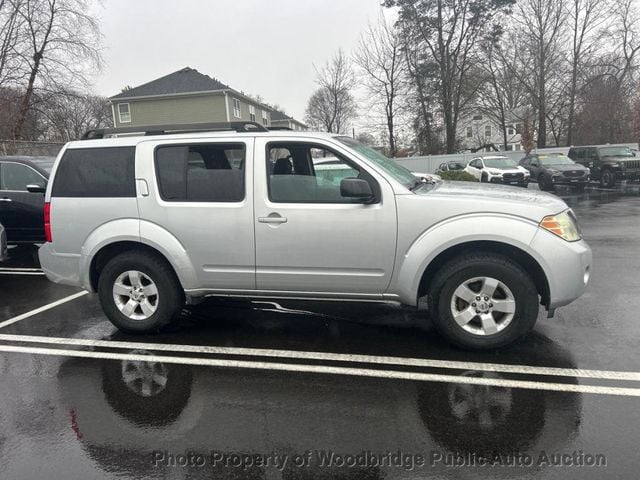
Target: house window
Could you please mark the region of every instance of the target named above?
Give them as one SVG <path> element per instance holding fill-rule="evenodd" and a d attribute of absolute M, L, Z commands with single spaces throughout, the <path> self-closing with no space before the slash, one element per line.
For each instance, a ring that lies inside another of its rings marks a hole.
<path fill-rule="evenodd" d="M 237 118 L 241 118 L 241 104 L 239 99 L 233 98 L 233 116 Z"/>
<path fill-rule="evenodd" d="M 492 130 L 491 125 L 486 125 L 485 128 L 485 138 L 490 138 L 492 135 Z"/>
<path fill-rule="evenodd" d="M 473 130 L 472 127 L 467 127 L 466 130 L 466 137 L 468 138 L 472 138 L 473 134 Z"/>
<path fill-rule="evenodd" d="M 508 127 L 507 130 L 507 134 L 510 135 L 514 135 L 515 133 L 515 129 L 512 127 Z"/>
<path fill-rule="evenodd" d="M 269 122 L 268 117 L 268 113 L 266 110 L 262 110 L 262 121 L 263 125 L 268 125 Z"/>
<path fill-rule="evenodd" d="M 130 107 L 129 103 L 119 103 L 118 106 L 119 122 L 122 123 L 130 123 L 131 121 Z"/>
<path fill-rule="evenodd" d="M 471 118 L 475 121 L 478 121 L 483 119 L 482 115 L 475 115 Z"/>
<path fill-rule="evenodd" d="M 249 105 L 249 111 L 250 121 L 256 122 L 255 107 L 256 106 L 251 105 Z"/>

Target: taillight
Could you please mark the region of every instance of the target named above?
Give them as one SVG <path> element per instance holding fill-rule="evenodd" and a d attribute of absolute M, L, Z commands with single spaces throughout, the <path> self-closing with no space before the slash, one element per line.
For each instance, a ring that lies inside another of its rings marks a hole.
<path fill-rule="evenodd" d="M 49 202 L 44 203 L 44 221 L 45 241 L 48 242 L 52 242 L 51 228 L 50 219 L 50 214 L 51 206 Z"/>

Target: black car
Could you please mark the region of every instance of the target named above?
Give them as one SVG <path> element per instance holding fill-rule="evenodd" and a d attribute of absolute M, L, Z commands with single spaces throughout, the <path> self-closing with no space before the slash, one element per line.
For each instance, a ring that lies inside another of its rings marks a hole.
<path fill-rule="evenodd" d="M 580 191 L 584 190 L 590 179 L 590 172 L 589 168 L 576 163 L 567 156 L 561 153 L 548 153 L 544 154 L 529 154 L 520 161 L 520 165 L 528 170 L 532 181 L 537 181 L 540 189 L 544 191 L 550 191 L 554 190 L 556 185 L 568 185 L 574 187 Z"/>
<path fill-rule="evenodd" d="M 459 161 L 449 161 L 440 164 L 436 172 L 457 171 L 464 171 L 466 166 L 466 163 Z"/>
<path fill-rule="evenodd" d="M 44 194 L 51 169 L 55 161 L 55 157 L 0 156 L 0 220 L 6 231 L 8 244 L 29 243 L 40 243 L 45 241 L 44 228 Z"/>
<path fill-rule="evenodd" d="M 568 154 L 569 157 L 576 162 L 590 168 L 594 179 L 598 179 L 602 187 L 607 188 L 613 188 L 618 180 L 640 180 L 640 158 L 636 157 L 633 151 L 627 146 L 605 145 L 607 146 L 589 146 L 571 147 Z"/>

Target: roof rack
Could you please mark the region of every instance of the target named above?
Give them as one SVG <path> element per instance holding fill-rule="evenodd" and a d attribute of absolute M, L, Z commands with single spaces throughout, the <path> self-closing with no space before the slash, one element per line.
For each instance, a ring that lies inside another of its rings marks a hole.
<path fill-rule="evenodd" d="M 269 131 L 292 131 L 293 129 L 289 127 L 283 126 L 270 126 L 268 127 L 267 127 Z"/>
<path fill-rule="evenodd" d="M 266 132 L 269 130 L 257 122 L 247 121 L 240 121 L 236 122 L 208 123 L 187 124 L 159 125 L 95 129 L 86 131 L 81 138 L 82 140 L 97 139 L 101 139 L 110 136 L 124 134 L 139 134 L 147 136 L 183 133 L 195 133 L 219 131 L 254 132 Z"/>

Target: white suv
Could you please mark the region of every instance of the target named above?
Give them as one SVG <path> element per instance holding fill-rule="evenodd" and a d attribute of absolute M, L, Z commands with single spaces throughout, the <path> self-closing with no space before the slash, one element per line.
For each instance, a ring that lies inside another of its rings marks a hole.
<path fill-rule="evenodd" d="M 518 165 L 518 163 L 505 156 L 493 155 L 495 156 L 483 156 L 472 159 L 467 165 L 465 170 L 482 182 L 489 183 L 496 183 L 516 186 L 527 187 L 530 179 L 530 174 L 528 170 Z"/>
<path fill-rule="evenodd" d="M 414 307 L 425 295 L 433 322 L 443 335 L 460 346 L 482 348 L 502 346 L 522 336 L 534 326 L 540 303 L 551 312 L 582 295 L 589 279 L 592 252 L 583 240 L 574 215 L 563 201 L 549 194 L 471 184 L 420 179 L 394 161 L 344 135 L 270 130 L 249 121 L 222 125 L 174 126 L 90 131 L 85 140 L 68 143 L 58 156 L 46 191 L 45 226 L 47 241 L 38 251 L 43 269 L 51 281 L 82 287 L 98 294 L 106 315 L 120 329 L 131 332 L 153 332 L 176 317 L 183 305 L 208 295 L 397 302 Z"/>

